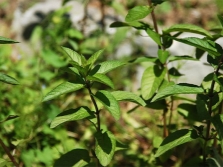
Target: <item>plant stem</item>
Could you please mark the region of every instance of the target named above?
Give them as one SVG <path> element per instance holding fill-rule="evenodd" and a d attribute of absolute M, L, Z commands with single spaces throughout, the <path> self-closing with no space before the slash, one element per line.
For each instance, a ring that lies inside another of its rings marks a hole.
<path fill-rule="evenodd" d="M 211 119 L 207 120 L 207 124 L 206 133 L 204 144 L 203 157 L 203 162 L 205 165 L 207 157 L 206 152 L 206 150 L 207 144 L 210 138 L 211 121 L 212 120 L 209 120 Z M 208 111 L 211 118 L 212 115 L 212 108 L 213 102 L 212 104 L 213 99 L 213 95 L 215 83 L 214 79 L 213 78 L 210 89 L 208 93 L 209 98 L 208 109 Z M 222 55 L 220 60 L 218 66 L 214 72 L 214 75 L 218 75 L 218 73 L 222 64 L 223 64 L 223 55 Z"/>
<path fill-rule="evenodd" d="M 1 139 L 0 140 L 0 144 L 2 148 L 3 148 L 5 152 L 8 156 L 12 162 L 16 167 L 19 167 L 18 163 L 16 161 L 10 152 Z"/>

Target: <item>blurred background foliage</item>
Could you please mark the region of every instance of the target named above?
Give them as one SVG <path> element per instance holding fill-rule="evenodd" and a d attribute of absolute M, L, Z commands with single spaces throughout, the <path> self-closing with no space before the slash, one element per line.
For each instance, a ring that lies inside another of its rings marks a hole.
<path fill-rule="evenodd" d="M 84 31 L 85 27 L 79 30 L 73 27 L 69 18 L 66 14 L 70 9 L 66 7 L 62 7 L 57 10 L 52 12 L 47 16 L 43 18 L 40 24 L 36 25 L 32 32 L 23 32 L 27 35 L 27 40 L 20 40 L 21 44 L 7 45 L 0 45 L 0 71 L 16 78 L 20 83 L 20 85 L 14 86 L 1 83 L 0 90 L 0 120 L 5 119 L 9 115 L 18 115 L 19 117 L 14 120 L 8 121 L 0 124 L 0 137 L 13 153 L 20 163 L 20 166 L 34 167 L 43 166 L 52 166 L 56 159 L 65 153 L 75 148 L 88 148 L 92 146 L 92 128 L 89 122 L 85 121 L 71 122 L 53 129 L 49 129 L 49 124 L 54 117 L 63 110 L 82 105 L 91 105 L 88 96 L 81 92 L 72 93 L 46 103 L 40 103 L 44 94 L 63 81 L 63 78 L 73 78 L 62 69 L 68 65 L 68 61 L 60 47 L 65 46 L 73 49 L 87 57 L 99 49 L 106 48 L 105 53 L 100 60 L 115 59 L 122 59 L 129 60 L 131 55 L 125 55 L 125 51 L 119 58 L 116 54 L 120 45 L 127 41 L 131 42 L 138 33 L 134 30 L 132 35 L 129 28 L 118 29 L 114 34 L 107 33 L 103 28 L 102 22 L 99 27 L 86 36 Z M 162 141 L 162 115 L 159 109 L 152 109 L 155 107 L 138 108 L 132 104 L 126 103 L 121 103 L 122 111 L 122 117 L 120 121 L 116 122 L 106 112 L 102 121 L 109 125 L 110 130 L 114 133 L 119 141 L 127 146 L 127 149 L 117 152 L 110 166 L 126 166 L 130 167 L 143 166 L 159 166 L 159 164 L 164 164 L 179 166 L 191 159 L 194 155 L 187 153 L 190 148 L 197 147 L 197 153 L 200 146 L 189 144 L 187 148 L 183 150 L 180 146 L 174 150 L 170 159 L 168 153 L 162 156 L 160 162 L 155 160 L 152 154 Z M 165 2 L 163 5 L 157 7 L 156 14 L 160 26 L 167 27 L 173 24 L 180 23 L 188 23 L 195 24 L 208 29 L 218 26 L 216 13 L 223 13 L 223 5 L 222 0 L 173 0 Z M 26 0 L 21 1 L 17 0 L 0 0 L 0 36 L 11 38 L 16 40 L 17 35 L 12 30 L 12 23 L 14 19 L 15 11 L 22 2 L 22 11 L 24 12 L 37 3 L 43 1 L 37 0 L 30 1 Z M 115 83 L 115 88 L 118 90 L 124 89 L 137 92 L 136 79 L 136 65 L 131 65 L 115 71 L 109 74 Z M 147 1 L 141 0 L 107 0 L 101 1 L 93 0 L 85 1 L 90 5 L 99 5 L 98 10 L 100 10 L 100 3 L 103 2 L 106 9 L 111 8 L 115 9 L 116 14 L 124 18 L 128 10 L 137 5 L 145 5 Z M 181 115 L 174 114 L 173 119 L 173 130 L 181 127 L 188 126 L 188 124 Z M 131 59 L 145 54 L 140 47 L 134 47 L 132 52 Z M 0 148 L 0 158 L 8 159 L 2 148 Z M 146 22 L 151 23 L 151 18 L 147 18 Z M 102 84 L 97 86 L 102 88 Z M 177 150 L 181 150 L 180 155 Z M 175 111 L 178 109 L 176 104 Z"/>

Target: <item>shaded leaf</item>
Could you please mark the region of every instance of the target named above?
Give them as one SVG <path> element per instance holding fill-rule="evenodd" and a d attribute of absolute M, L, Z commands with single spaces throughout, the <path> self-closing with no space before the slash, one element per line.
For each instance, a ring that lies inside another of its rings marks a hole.
<path fill-rule="evenodd" d="M 215 115 L 212 119 L 211 117 L 211 121 L 214 125 L 216 129 L 216 130 L 218 133 L 220 140 L 222 140 L 223 138 L 223 128 L 222 130 L 223 124 L 223 114 L 219 114 Z"/>
<path fill-rule="evenodd" d="M 160 146 L 159 147 L 155 155 L 155 157 L 158 157 L 167 151 L 175 147 L 185 143 L 188 142 L 192 141 L 198 138 L 200 138 L 195 130 L 183 129 L 182 130 L 178 130 L 172 133 L 164 139 Z"/>
<path fill-rule="evenodd" d="M 0 36 L 0 44 L 7 44 L 20 43 L 11 39 Z"/>
<path fill-rule="evenodd" d="M 173 67 L 169 69 L 169 74 L 175 77 L 179 77 L 184 75 L 182 74 L 174 67 Z"/>
<path fill-rule="evenodd" d="M 202 94 L 198 94 L 196 100 L 196 107 L 198 115 L 198 117 L 199 121 L 208 120 L 211 118 L 210 114 L 209 114 L 207 106 L 208 102 L 208 97 L 206 95 Z"/>
<path fill-rule="evenodd" d="M 199 34 L 212 38 L 212 36 L 209 32 L 202 28 L 198 26 L 190 24 L 176 24 L 174 25 L 169 28 L 163 31 L 166 33 L 175 32 L 177 31 L 182 32 L 189 32 Z"/>
<path fill-rule="evenodd" d="M 139 57 L 129 61 L 129 63 L 136 63 L 149 62 L 153 62 L 153 63 L 157 62 L 158 58 L 152 57 L 147 57 L 143 56 L 145 57 Z"/>
<path fill-rule="evenodd" d="M 113 97 L 114 96 L 116 100 L 120 101 L 124 101 L 133 102 L 140 105 L 145 106 L 146 104 L 143 99 L 136 95 L 136 94 L 126 91 L 115 91 L 113 92 L 112 93 Z"/>
<path fill-rule="evenodd" d="M 74 51 L 68 48 L 64 47 L 62 47 L 63 49 L 71 59 L 72 61 L 77 63 L 77 64 L 81 66 L 82 65 L 81 56 L 81 55 Z"/>
<path fill-rule="evenodd" d="M 101 90 L 99 91 L 94 95 L 97 99 L 98 100 L 102 103 L 105 108 L 110 112 L 113 117 L 117 120 L 119 119 L 121 114 L 120 112 L 120 108 L 118 103 L 114 96 L 109 92 L 104 90 Z"/>
<path fill-rule="evenodd" d="M 74 167 L 72 166 L 79 167 L 83 167 L 87 165 L 90 161 L 90 157 L 88 151 L 89 150 L 83 149 L 76 149 L 72 150 L 64 154 L 58 159 L 55 162 L 54 167 Z"/>
<path fill-rule="evenodd" d="M 185 56 L 170 56 L 169 58 L 169 62 L 171 62 L 181 60 L 187 60 L 198 61 L 198 59 L 194 58 L 191 56 L 183 55 Z"/>
<path fill-rule="evenodd" d="M 110 78 L 105 75 L 106 74 L 97 73 L 92 76 L 90 75 L 87 76 L 87 80 L 99 82 L 104 84 L 112 88 L 113 89 L 114 89 L 114 85 Z"/>
<path fill-rule="evenodd" d="M 1 123 L 14 119 L 20 117 L 17 115 L 9 115 L 9 116 L 4 119 L 5 120 L 0 121 L 0 123 Z"/>
<path fill-rule="evenodd" d="M 74 121 L 82 119 L 89 117 L 93 117 L 93 113 L 88 107 L 84 106 L 80 107 L 79 107 L 75 109 L 71 109 L 64 111 L 58 115 L 53 120 L 51 123 L 50 128 L 54 128 L 59 125 L 65 122 L 72 121 Z"/>
<path fill-rule="evenodd" d="M 142 77 L 141 84 L 141 91 L 142 97 L 146 100 L 150 99 L 154 94 L 162 82 L 164 77 L 166 73 L 166 69 L 164 68 L 160 69 L 159 66 L 155 65 L 148 67 L 144 72 Z"/>
<path fill-rule="evenodd" d="M 222 15 L 217 15 L 222 27 L 223 27 L 223 19 Z"/>
<path fill-rule="evenodd" d="M 103 133 L 101 132 L 97 132 L 95 135 L 96 142 L 95 147 L 95 153 L 101 164 L 101 165 L 106 166 L 110 163 L 113 157 L 116 147 L 116 140 L 114 136 L 111 132 L 108 131 Z"/>
<path fill-rule="evenodd" d="M 19 83 L 16 79 L 12 78 L 12 77 L 5 74 L 0 73 L 0 81 L 5 83 L 14 85 L 18 85 Z"/>
<path fill-rule="evenodd" d="M 182 83 L 180 84 L 172 85 L 165 88 L 159 91 L 158 92 L 152 100 L 152 102 L 158 100 L 165 98 L 165 97 L 177 94 L 200 94 L 204 92 L 204 89 L 196 85 L 190 84 Z"/>
<path fill-rule="evenodd" d="M 117 60 L 109 60 L 111 61 L 106 61 L 99 64 L 93 68 L 90 74 L 100 73 L 104 74 L 112 70 L 122 66 L 126 64 L 125 62 Z"/>
<path fill-rule="evenodd" d="M 215 158 L 208 158 L 207 161 L 208 166 L 213 167 L 221 167 L 221 166 L 217 161 Z"/>
<path fill-rule="evenodd" d="M 43 99 L 42 102 L 50 100 L 55 98 L 63 94 L 70 93 L 68 92 L 73 92 L 80 89 L 84 87 L 84 85 L 79 83 L 63 82 L 65 83 L 63 83 L 59 85 L 48 93 Z"/>
<path fill-rule="evenodd" d="M 124 22 L 120 22 L 118 21 L 113 23 L 109 26 L 112 28 L 128 27 L 134 27 L 136 29 L 141 30 L 139 29 L 144 30 L 150 27 L 148 24 L 138 21 L 128 22 L 129 23 Z"/>
<path fill-rule="evenodd" d="M 125 21 L 130 22 L 145 18 L 146 16 L 152 12 L 153 8 L 152 8 L 148 6 L 137 6 L 129 10 L 127 15 L 125 19 Z"/>

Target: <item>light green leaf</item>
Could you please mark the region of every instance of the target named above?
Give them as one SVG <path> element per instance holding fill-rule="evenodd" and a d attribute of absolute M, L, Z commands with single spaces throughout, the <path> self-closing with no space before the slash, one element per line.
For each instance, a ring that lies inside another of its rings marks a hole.
<path fill-rule="evenodd" d="M 222 130 L 223 124 L 223 114 L 218 114 L 214 116 L 211 120 L 211 121 L 214 125 L 216 129 L 216 130 L 218 133 L 220 140 L 222 140 L 223 138 L 223 128 Z"/>
<path fill-rule="evenodd" d="M 126 64 L 125 62 L 117 60 L 109 60 L 111 61 L 106 61 L 99 64 L 93 68 L 90 74 L 100 73 L 104 74 L 112 70 L 122 66 Z"/>
<path fill-rule="evenodd" d="M 121 101 L 126 101 L 135 103 L 140 105 L 145 106 L 146 104 L 143 99 L 136 95 L 136 94 L 126 91 L 115 91 L 113 92 L 112 93 L 112 94 L 115 98 L 116 100 Z"/>
<path fill-rule="evenodd" d="M 0 36 L 0 44 L 7 44 L 20 43 L 11 39 Z"/>
<path fill-rule="evenodd" d="M 219 52 L 217 48 L 218 47 L 217 44 L 212 41 L 198 38 L 194 37 L 190 37 L 181 39 L 172 37 L 169 37 L 177 41 L 193 46 L 202 50 L 207 51 L 210 55 L 215 56 L 219 56 L 222 54 L 220 53 Z"/>
<path fill-rule="evenodd" d="M 181 129 L 183 130 L 178 130 L 172 133 L 164 139 L 160 146 L 159 147 L 155 155 L 155 157 L 158 157 L 167 151 L 177 146 L 185 143 L 188 142 L 192 141 L 198 138 L 199 137 L 196 131 L 197 130 Z"/>
<path fill-rule="evenodd" d="M 87 80 L 99 82 L 104 84 L 112 88 L 113 89 L 114 89 L 114 85 L 110 78 L 108 77 L 104 74 L 97 73 L 92 76 L 90 75 L 87 76 Z"/>
<path fill-rule="evenodd" d="M 14 85 L 18 85 L 19 83 L 16 79 L 12 78 L 12 77 L 5 74 L 0 73 L 0 81 L 5 83 Z"/>
<path fill-rule="evenodd" d="M 129 61 L 129 63 L 136 63 L 149 62 L 155 63 L 158 59 L 159 58 L 151 57 L 147 57 L 143 56 L 145 57 L 139 57 Z"/>
<path fill-rule="evenodd" d="M 64 47 L 62 47 L 63 49 L 71 59 L 72 61 L 77 63 L 77 64 L 81 66 L 82 65 L 81 56 L 81 55 L 74 51 L 68 48 Z"/>
<path fill-rule="evenodd" d="M 186 60 L 199 61 L 198 59 L 194 58 L 191 56 L 184 55 L 182 56 L 170 56 L 169 58 L 169 62 L 171 62 L 181 60 Z"/>
<path fill-rule="evenodd" d="M 90 158 L 88 150 L 79 148 L 80 149 L 75 149 L 68 152 L 63 155 L 57 160 L 56 161 L 54 165 L 54 167 L 83 167 L 87 165 L 90 161 Z"/>
<path fill-rule="evenodd" d="M 158 55 L 159 59 L 162 64 L 166 63 L 166 61 L 169 56 L 170 55 L 168 51 L 159 49 L 158 51 Z"/>
<path fill-rule="evenodd" d="M 162 45 L 161 40 L 161 39 L 160 35 L 152 30 L 153 29 L 147 28 L 146 31 L 147 33 L 153 40 L 155 42 L 160 46 Z"/>
<path fill-rule="evenodd" d="M 108 131 L 103 133 L 101 132 L 97 132 L 95 135 L 96 142 L 95 147 L 95 153 L 101 164 L 101 165 L 106 166 L 110 163 L 113 157 L 115 151 L 116 145 L 116 141 L 115 136 L 110 132 Z"/>
<path fill-rule="evenodd" d="M 46 95 L 45 96 L 42 101 L 43 102 L 53 99 L 63 94 L 70 93 L 68 92 L 73 92 L 80 89 L 84 87 L 84 85 L 79 83 L 63 82 L 65 83 L 63 83 L 59 85 L 55 88 L 52 90 Z"/>
<path fill-rule="evenodd" d="M 165 30 L 164 29 L 164 33 L 176 32 L 176 31 L 183 32 L 189 32 L 199 34 L 212 38 L 212 36 L 209 32 L 202 28 L 198 26 L 189 24 L 176 24 L 174 25 L 169 28 Z"/>
<path fill-rule="evenodd" d="M 168 96 L 179 94 L 200 94 L 204 92 L 204 89 L 196 85 L 184 83 L 179 84 L 173 85 L 172 85 L 165 88 L 160 91 L 158 91 L 158 92 L 152 100 L 152 102 L 157 101 L 155 100 L 160 100 Z"/>
<path fill-rule="evenodd" d="M 119 119 L 121 114 L 120 112 L 120 108 L 118 103 L 114 96 L 109 92 L 104 90 L 101 90 L 99 91 L 94 95 L 97 99 L 98 100 L 102 103 L 105 108 L 110 112 L 113 117 L 117 120 Z"/>
<path fill-rule="evenodd" d="M 153 8 L 152 8 L 148 6 L 137 6 L 129 10 L 127 15 L 125 19 L 126 22 L 138 21 L 137 20 L 145 18 L 146 16 L 152 12 Z"/>
<path fill-rule="evenodd" d="M 166 73 L 166 69 L 165 68 L 161 69 L 156 65 L 154 65 L 149 67 L 144 71 L 141 82 L 141 91 L 142 97 L 146 100 L 150 99 L 154 94 L 162 82 L 164 77 Z"/>
<path fill-rule="evenodd" d="M 59 125 L 65 122 L 72 121 L 74 121 L 82 119 L 89 117 L 93 117 L 93 113 L 88 107 L 84 106 L 80 107 L 79 107 L 75 109 L 70 109 L 63 112 L 56 116 L 56 117 L 51 123 L 50 128 L 54 128 Z"/>
<path fill-rule="evenodd" d="M 87 60 L 87 64 L 90 64 L 92 66 L 99 57 L 103 52 L 105 50 L 100 50 L 96 52 Z"/>

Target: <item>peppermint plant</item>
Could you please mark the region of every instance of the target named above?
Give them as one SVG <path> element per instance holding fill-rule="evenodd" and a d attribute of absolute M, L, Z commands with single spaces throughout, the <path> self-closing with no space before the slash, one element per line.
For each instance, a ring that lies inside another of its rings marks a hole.
<path fill-rule="evenodd" d="M 115 87 L 112 81 L 106 74 L 111 71 L 127 64 L 127 63 L 122 61 L 116 60 L 110 60 L 99 63 L 97 63 L 98 58 L 102 55 L 103 51 L 104 50 L 100 50 L 94 53 L 91 57 L 87 59 L 82 55 L 66 47 L 62 47 L 66 54 L 70 59 L 70 64 L 65 70 L 73 75 L 72 81 L 67 81 L 59 85 L 44 96 L 43 101 L 44 102 L 54 99 L 63 94 L 74 92 L 79 90 L 85 89 L 90 97 L 91 101 L 93 107 L 89 106 L 77 106 L 77 108 L 73 108 L 66 110 L 62 112 L 58 115 L 53 120 L 50 125 L 51 128 L 54 128 L 60 125 L 69 121 L 77 121 L 82 119 L 86 119 L 90 121 L 95 128 L 94 135 L 95 143 L 94 148 L 86 149 L 75 149 L 63 155 L 55 162 L 55 166 L 84 166 L 91 163 L 91 157 L 96 158 L 96 162 L 97 166 L 107 166 L 111 161 L 117 148 L 117 142 L 114 134 L 106 128 L 102 128 L 102 123 L 101 119 L 103 116 L 102 109 L 104 109 L 110 113 L 113 118 L 117 121 L 121 118 L 121 112 L 118 101 L 128 101 L 136 103 L 140 105 L 145 106 L 146 104 L 143 99 L 136 95 L 130 92 L 124 91 L 113 91 L 114 87 Z M 111 89 L 108 90 L 102 89 L 95 91 L 93 89 L 95 83 L 99 83 L 104 85 Z M 94 149 L 93 153 L 90 151 Z"/>

